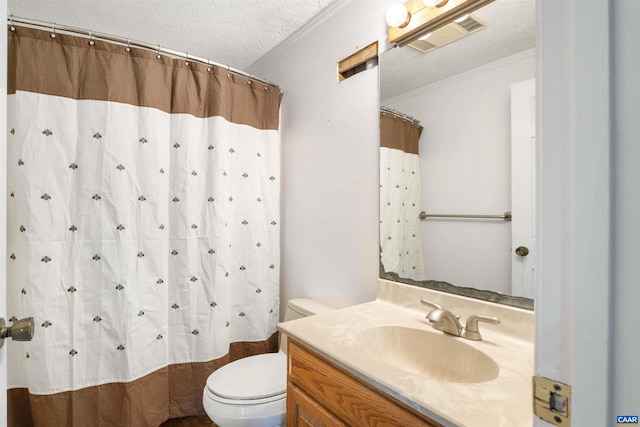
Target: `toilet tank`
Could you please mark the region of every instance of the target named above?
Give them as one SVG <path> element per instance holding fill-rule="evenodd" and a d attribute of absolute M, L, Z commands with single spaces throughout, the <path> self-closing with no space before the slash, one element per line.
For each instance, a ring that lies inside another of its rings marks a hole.
<path fill-rule="evenodd" d="M 295 299 L 288 300 L 286 311 L 285 312 L 284 321 L 288 321 L 302 318 L 335 310 L 335 308 L 317 301 L 305 298 L 299 298 Z M 287 349 L 287 339 L 286 335 L 281 333 L 280 336 L 280 346 L 279 344 L 280 351 L 286 353 Z"/>
<path fill-rule="evenodd" d="M 334 310 L 335 308 L 311 299 L 303 298 L 289 299 L 285 313 L 284 321 L 288 321 L 323 313 Z"/>

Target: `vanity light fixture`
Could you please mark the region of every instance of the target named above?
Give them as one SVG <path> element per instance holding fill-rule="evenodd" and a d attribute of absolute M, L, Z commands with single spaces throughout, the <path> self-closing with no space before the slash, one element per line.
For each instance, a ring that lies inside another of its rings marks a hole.
<path fill-rule="evenodd" d="M 494 1 L 495 0 L 411 0 L 404 4 L 395 4 L 387 11 L 387 22 L 389 26 L 389 42 L 402 47 L 411 43 L 429 33 L 457 20 L 463 20 L 470 13 Z M 398 18 L 390 22 L 390 15 Z M 393 8 L 396 12 L 391 12 Z"/>
<path fill-rule="evenodd" d="M 411 16 L 405 5 L 402 3 L 396 3 L 391 6 L 387 11 L 386 16 L 386 20 L 387 24 L 391 27 L 404 28 L 411 21 Z"/>
<path fill-rule="evenodd" d="M 423 2 L 426 6 L 433 7 L 440 7 L 444 6 L 447 2 L 449 0 L 423 0 Z"/>

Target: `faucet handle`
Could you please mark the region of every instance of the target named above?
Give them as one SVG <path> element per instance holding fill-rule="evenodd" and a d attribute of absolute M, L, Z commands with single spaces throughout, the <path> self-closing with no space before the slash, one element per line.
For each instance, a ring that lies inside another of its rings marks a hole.
<path fill-rule="evenodd" d="M 499 324 L 501 320 L 497 317 L 493 316 L 488 316 L 479 314 L 470 315 L 467 319 L 466 325 L 461 335 L 462 336 L 467 339 L 478 341 L 483 340 L 479 331 L 478 322 L 481 321 L 493 324 Z"/>
<path fill-rule="evenodd" d="M 423 299 L 420 300 L 421 304 L 432 308 L 433 309 L 442 309 L 442 306 L 438 305 L 440 304 L 435 303 L 423 298 Z"/>

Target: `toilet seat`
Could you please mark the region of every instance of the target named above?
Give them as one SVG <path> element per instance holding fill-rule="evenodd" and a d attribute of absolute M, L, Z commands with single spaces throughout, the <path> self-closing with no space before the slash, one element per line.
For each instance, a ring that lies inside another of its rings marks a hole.
<path fill-rule="evenodd" d="M 207 382 L 203 395 L 203 405 L 206 413 L 215 423 L 223 427 L 280 427 L 284 425 L 286 406 L 286 386 L 287 356 L 283 353 L 268 353 L 241 359 L 220 368 L 208 377 Z"/>
<path fill-rule="evenodd" d="M 207 380 L 207 390 L 210 397 L 218 402 L 230 404 L 260 404 L 286 398 L 286 376 L 287 356 L 283 353 L 267 353 L 241 359 L 220 368 L 210 375 Z"/>
<path fill-rule="evenodd" d="M 266 398 L 258 399 L 227 399 L 219 396 L 213 393 L 207 389 L 206 394 L 211 400 L 222 404 L 233 405 L 240 405 L 244 406 L 249 405 L 260 405 L 286 399 L 286 392 Z"/>

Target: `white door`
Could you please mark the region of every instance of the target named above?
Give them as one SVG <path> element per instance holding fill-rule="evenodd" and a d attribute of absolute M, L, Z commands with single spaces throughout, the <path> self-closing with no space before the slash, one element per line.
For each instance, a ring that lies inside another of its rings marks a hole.
<path fill-rule="evenodd" d="M 536 243 L 535 210 L 536 189 L 535 176 L 536 137 L 535 118 L 535 78 L 521 82 L 511 85 L 511 133 L 512 199 L 512 295 L 530 298 L 534 297 Z"/>

